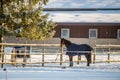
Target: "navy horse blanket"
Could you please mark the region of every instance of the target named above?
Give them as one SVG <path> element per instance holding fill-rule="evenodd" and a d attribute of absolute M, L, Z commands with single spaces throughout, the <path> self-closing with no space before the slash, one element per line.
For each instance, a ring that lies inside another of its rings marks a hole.
<path fill-rule="evenodd" d="M 90 53 L 91 53 L 92 47 L 86 44 L 76 44 L 72 43 L 69 47 L 67 47 L 66 55 L 70 56 L 74 56 L 78 55 L 78 56 L 83 54 Z"/>

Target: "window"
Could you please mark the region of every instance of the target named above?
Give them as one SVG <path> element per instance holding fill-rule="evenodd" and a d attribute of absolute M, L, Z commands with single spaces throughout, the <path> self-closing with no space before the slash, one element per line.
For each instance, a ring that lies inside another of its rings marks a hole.
<path fill-rule="evenodd" d="M 97 38 L 98 36 L 98 30 L 96 29 L 89 29 L 89 38 Z"/>
<path fill-rule="evenodd" d="M 117 34 L 117 38 L 120 39 L 120 29 L 118 29 Z"/>
<path fill-rule="evenodd" d="M 69 38 L 70 30 L 68 29 L 63 28 L 65 29 L 61 29 L 61 38 Z"/>

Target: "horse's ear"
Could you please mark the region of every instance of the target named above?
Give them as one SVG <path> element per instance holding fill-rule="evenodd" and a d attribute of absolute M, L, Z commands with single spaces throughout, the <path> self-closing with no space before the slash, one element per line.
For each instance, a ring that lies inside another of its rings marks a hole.
<path fill-rule="evenodd" d="M 60 37 L 60 39 L 65 39 L 61 37 Z"/>
<path fill-rule="evenodd" d="M 61 40 L 62 40 L 61 36 L 60 39 Z"/>

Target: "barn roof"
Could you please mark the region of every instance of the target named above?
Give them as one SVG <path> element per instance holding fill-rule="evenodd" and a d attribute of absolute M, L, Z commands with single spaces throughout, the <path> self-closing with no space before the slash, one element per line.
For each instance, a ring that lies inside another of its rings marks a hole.
<path fill-rule="evenodd" d="M 47 8 L 120 8 L 120 0 L 49 0 L 49 3 L 43 7 Z"/>
<path fill-rule="evenodd" d="M 61 25 L 112 25 L 119 26 L 120 28 L 120 23 L 109 23 L 103 22 L 104 23 L 99 23 L 93 22 L 95 23 L 87 22 L 83 23 L 85 22 L 81 23 L 83 22 L 56 22 L 56 24 Z"/>
<path fill-rule="evenodd" d="M 49 12 L 50 16 L 49 19 L 50 19 L 56 22 L 83 22 L 81 23 L 85 22 L 89 22 L 94 23 L 94 22 L 99 23 L 120 23 L 120 11 L 116 13 L 114 12 L 108 12 L 110 11 L 105 12 L 101 12 L 97 11 L 99 12 L 91 11 L 93 12 L 89 11 L 85 12 L 79 11 L 74 11 L 64 12 L 66 11 L 62 12 L 64 11 L 60 12 L 56 11 L 52 12 L 53 11 Z"/>
<path fill-rule="evenodd" d="M 93 23 L 120 23 L 120 18 L 119 20 L 120 14 L 120 0 L 50 0 L 49 4 L 43 7 L 49 9 L 49 8 L 52 9 L 44 12 L 44 13 L 48 12 L 50 15 L 49 19 L 51 19 L 56 22 L 72 22 L 77 23 L 75 22 L 82 23 L 90 23 L 88 22 Z M 92 9 L 92 11 L 90 10 L 87 11 L 88 8 Z M 59 9 L 60 10 L 55 10 L 55 8 Z M 97 9 L 102 9 L 100 10 L 95 10 Z M 61 9 L 64 9 L 62 12 Z M 86 10 L 82 10 L 82 9 L 86 9 Z M 66 9 L 68 10 L 65 10 Z M 106 10 L 107 9 L 109 10 Z"/>

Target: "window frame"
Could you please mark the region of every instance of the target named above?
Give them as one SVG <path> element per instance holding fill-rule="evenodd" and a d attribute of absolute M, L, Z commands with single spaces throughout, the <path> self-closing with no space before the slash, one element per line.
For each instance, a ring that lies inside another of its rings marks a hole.
<path fill-rule="evenodd" d="M 120 29 L 117 29 L 117 38 L 120 39 Z"/>
<path fill-rule="evenodd" d="M 61 38 L 70 38 L 70 29 L 68 28 L 61 28 Z M 63 31 L 66 30 L 67 32 L 66 31 L 67 35 L 65 36 L 63 35 Z"/>
<path fill-rule="evenodd" d="M 92 39 L 93 38 L 94 39 L 98 38 L 98 29 L 89 29 L 89 38 Z M 95 31 L 96 36 L 95 37 L 91 36 L 91 31 Z"/>

